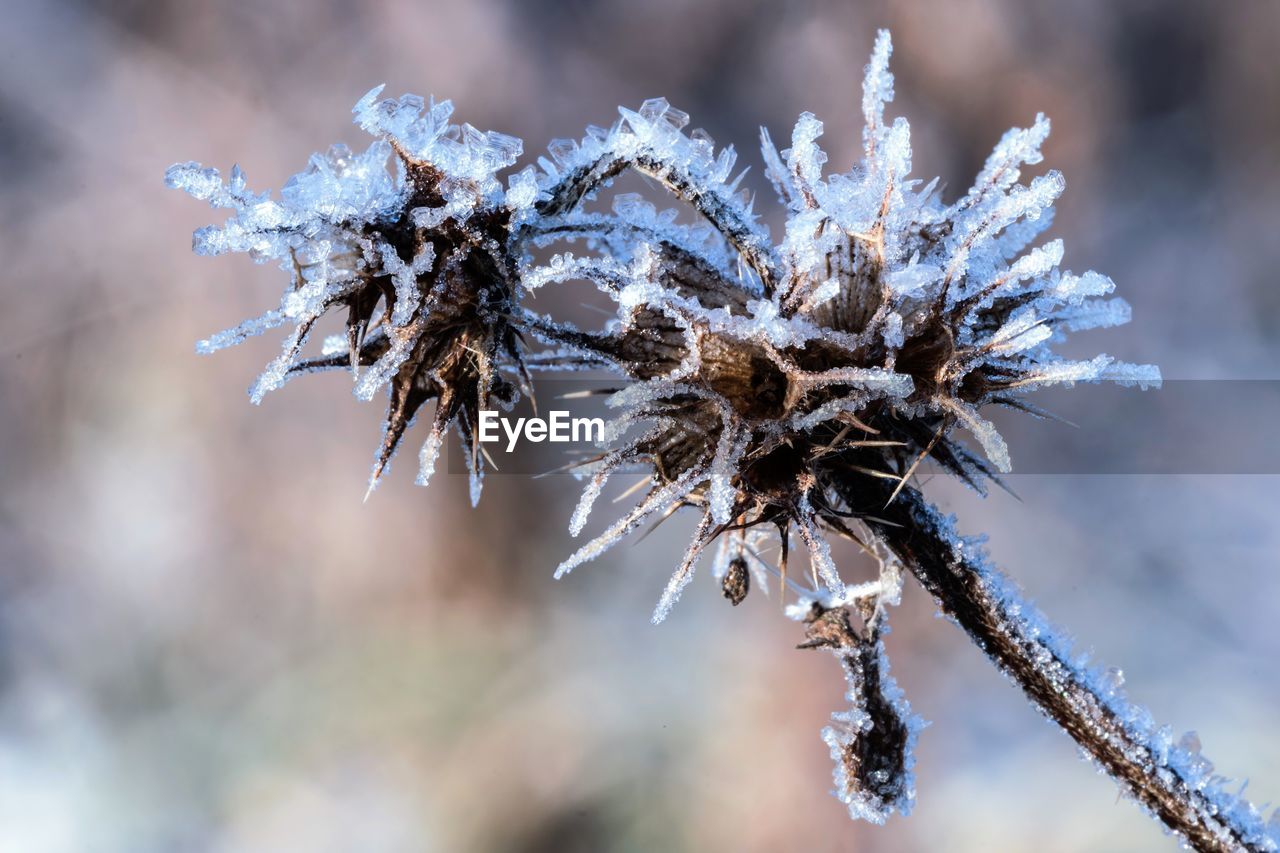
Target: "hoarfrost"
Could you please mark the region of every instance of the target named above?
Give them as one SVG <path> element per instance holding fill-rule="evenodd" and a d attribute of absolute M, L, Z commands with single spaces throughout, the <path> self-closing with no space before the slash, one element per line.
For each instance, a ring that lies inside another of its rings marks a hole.
<path fill-rule="evenodd" d="M 1105 381 L 1145 388 L 1160 385 L 1159 369 L 1108 357 L 1068 361 L 1053 349 L 1072 332 L 1127 323 L 1131 311 L 1104 274 L 1063 272 L 1064 245 L 1056 239 L 1027 250 L 1048 226 L 1065 182 L 1056 170 L 1023 181 L 1024 167 L 1038 165 L 1050 122 L 1043 116 L 1002 136 L 966 195 L 946 205 L 936 183 L 913 179 L 910 124 L 884 114 L 894 97 L 890 34 L 881 31 L 866 69 L 860 104 L 864 122 L 861 161 L 835 172 L 820 145 L 823 123 L 802 112 L 783 152 L 761 128 L 763 170 L 786 210 L 785 232 L 774 242 L 756 214 L 732 145 L 720 148 L 665 99 L 654 98 L 576 139 L 554 139 L 537 163 L 501 178 L 523 153 L 520 139 L 452 122 L 452 102 L 368 92 L 353 108 L 354 122 L 376 138 L 363 152 L 334 145 L 286 183 L 277 198 L 252 191 L 238 166 L 224 183 L 219 171 L 191 162 L 171 166 L 165 182 L 231 214 L 223 224 L 197 230 L 192 247 L 202 255 L 241 251 L 290 273 L 279 307 L 200 342 L 199 352 L 214 352 L 275 328 L 293 327 L 251 392 L 254 403 L 299 373 L 350 365 L 360 400 L 386 390 L 390 405 L 368 489 L 374 489 L 421 406 L 437 401 L 419 457 L 418 483 L 428 482 L 450 429 L 461 437 L 473 504 L 480 496 L 485 463 L 472 433 L 482 407 L 509 407 L 529 386 L 529 371 L 608 368 L 626 380 L 606 401 L 613 412 L 599 454 L 581 467 L 586 483 L 569 525 L 576 537 L 613 472 L 639 471 L 649 488 L 629 511 L 559 565 L 557 578 L 597 557 L 645 522 L 689 507 L 701 512 L 696 534 L 662 594 L 652 619 L 662 622 L 691 580 L 703 547 L 722 537 L 712 576 L 736 572 L 734 604 L 747 594 L 746 572 L 765 593 L 772 576 L 794 597 L 786 612 L 809 623 L 852 608 L 865 618 L 864 636 L 834 622 L 851 704 L 822 732 L 836 762 L 835 791 L 854 817 L 879 823 L 915 801 L 911 751 L 920 726 L 889 673 L 881 636 L 901 590 L 900 566 L 873 532 L 879 520 L 846 487 L 862 478 L 892 481 L 890 504 L 927 456 L 975 488 L 1013 467 L 1008 446 L 982 411 L 995 402 L 1036 410 L 1020 397 L 1042 386 Z M 1090 667 L 950 521 L 930 518 L 994 604 L 1061 684 L 1084 684 L 1122 725 L 1154 772 L 1176 775 L 1263 849 L 1276 849 L 1257 811 L 1216 776 L 1193 736 L 1179 740 L 1125 699 L 1120 673 Z M 539 289 L 575 280 L 590 282 L 614 304 L 604 328 L 584 331 L 531 310 Z M 697 220 L 635 194 L 614 194 L 606 214 L 583 209 L 628 169 L 651 179 Z M 850 585 L 842 579 L 828 541 L 838 533 L 880 559 L 880 578 Z M 346 333 L 326 338 L 317 359 L 302 353 L 320 317 L 345 311 Z M 813 570 L 812 588 L 785 573 L 792 531 L 798 532 Z M 974 437 L 985 459 L 956 438 L 957 426 Z"/>

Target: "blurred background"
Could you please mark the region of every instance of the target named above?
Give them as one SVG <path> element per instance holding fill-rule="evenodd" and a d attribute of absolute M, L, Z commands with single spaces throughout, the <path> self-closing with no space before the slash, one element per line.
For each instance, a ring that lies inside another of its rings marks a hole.
<path fill-rule="evenodd" d="M 893 28 L 898 113 L 912 121 L 916 176 L 939 175 L 961 193 L 1002 131 L 1045 110 L 1055 122 L 1045 159 L 1069 180 L 1053 233 L 1067 240 L 1067 267 L 1108 272 L 1135 309 L 1131 327 L 1083 336 L 1078 349 L 1158 364 L 1174 379 L 1280 379 L 1280 159 L 1280 5 L 1266 1 L 1018 3 L 1011 0 L 839 3 L 659 2 L 229 3 L 10 0 L 0 35 L 0 851 L 26 851 L 1171 850 L 1175 844 L 1086 764 L 910 582 L 888 641 L 895 674 L 929 727 L 919 745 L 917 811 L 882 828 L 852 823 L 829 792 L 831 763 L 817 732 L 844 703 L 838 664 L 827 655 L 792 650 L 803 632 L 757 591 L 734 610 L 704 571 L 661 629 L 647 620 L 690 525 L 680 519 L 555 583 L 550 571 L 574 544 L 564 529 L 577 491 L 570 480 L 492 476 L 478 511 L 467 507 L 465 477 L 445 476 L 418 490 L 405 462 L 361 505 L 383 408 L 354 401 L 339 375 L 295 382 L 254 409 L 242 393 L 279 345 L 268 337 L 208 359 L 195 356 L 192 342 L 276 304 L 284 273 L 243 259 L 191 256 L 190 231 L 220 215 L 162 185 L 163 169 L 178 159 L 245 168 L 253 188 L 276 187 L 334 140 L 364 145 L 349 108 L 373 85 L 455 99 L 460 119 L 523 137 L 527 163 L 549 139 L 613 120 L 615 107 L 662 94 L 753 164 L 758 124 L 783 140 L 802 109 L 824 118 L 832 168 L 846 169 L 858 147 L 860 79 L 877 27 Z M 985 501 L 939 479 L 926 485 L 1064 627 L 1126 674 L 1130 695 L 1178 730 L 1195 729 L 1221 772 L 1248 780 L 1254 801 L 1280 800 L 1280 483 L 1272 476 L 1022 476 Z M 1212 442 L 1275 429 L 1253 417 L 1246 405 L 1203 413 Z M 871 570 L 846 555 L 850 578 Z M 757 167 L 747 179 L 771 200 Z"/>

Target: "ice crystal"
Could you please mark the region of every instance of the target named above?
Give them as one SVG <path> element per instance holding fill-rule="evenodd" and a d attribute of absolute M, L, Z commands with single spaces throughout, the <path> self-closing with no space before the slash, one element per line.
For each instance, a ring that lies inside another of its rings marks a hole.
<path fill-rule="evenodd" d="M 353 111 L 357 124 L 378 138 L 360 155 L 340 145 L 312 158 L 307 169 L 288 180 L 278 201 L 249 191 L 238 166 L 224 185 L 216 171 L 190 162 L 173 166 L 166 175 L 166 183 L 234 213 L 223 226 L 198 230 L 194 249 L 204 255 L 243 250 L 259 261 L 275 260 L 292 275 L 279 309 L 201 342 L 201 352 L 212 352 L 281 325 L 294 324 L 280 356 L 270 363 L 250 392 L 254 403 L 296 374 L 350 367 L 357 398 L 368 400 L 384 390 L 390 399 L 383 438 L 369 483 L 372 491 L 421 406 L 434 398 L 436 407 L 428 438 L 422 449 L 419 482 L 429 479 L 445 432 L 452 426 L 461 434 L 472 475 L 472 498 L 478 499 L 483 463 L 471 437 L 479 410 L 511 401 L 516 393 L 509 374 L 524 381 L 516 330 L 509 322 L 519 284 L 507 243 L 512 210 L 496 176 L 522 153 L 519 139 L 450 122 L 451 102 L 428 102 L 414 95 L 379 100 L 380 86 L 360 100 Z M 318 357 L 303 357 L 303 347 L 320 316 L 333 311 L 346 311 L 345 345 L 330 338 Z M 521 207 L 538 198 L 526 183 L 513 183 Z"/>
<path fill-rule="evenodd" d="M 888 672 L 886 607 L 899 601 L 902 567 L 926 542 L 942 549 L 911 569 L 945 606 L 946 593 L 927 571 L 942 564 L 983 618 L 963 625 L 1014 678 L 1040 679 L 1053 696 L 1080 692 L 1089 730 L 1112 733 L 1103 746 L 1196 805 L 1186 828 L 1227 820 L 1241 844 L 1276 849 L 1256 809 L 1226 789 L 1191 737 L 1179 741 L 1124 699 L 1120 675 L 1090 668 L 948 520 L 917 507 L 907 484 L 925 459 L 981 491 L 1012 467 L 1014 454 L 984 411 L 994 405 L 1037 411 L 1023 396 L 1043 386 L 1106 381 L 1142 387 L 1159 385 L 1159 370 L 1110 358 L 1067 360 L 1056 349 L 1071 332 L 1124 324 L 1131 312 L 1105 275 L 1064 271 L 1062 241 L 1036 243 L 1065 185 L 1059 172 L 1026 173 L 1040 164 L 1050 122 L 1043 116 L 1002 136 L 968 192 L 948 204 L 934 182 L 914 180 L 909 123 L 885 114 L 894 94 L 889 34 L 881 31 L 865 71 L 861 159 L 842 172 L 830 169 L 819 118 L 801 113 L 783 151 L 760 129 L 763 168 L 786 217 L 776 240 L 759 219 L 732 146 L 721 147 L 664 98 L 652 99 L 576 139 L 555 139 L 534 164 L 504 176 L 523 153 L 520 139 L 451 122 L 453 105 L 410 95 L 385 100 L 377 87 L 355 105 L 355 122 L 375 139 L 362 153 L 336 145 L 287 182 L 277 198 L 251 191 L 237 166 L 225 183 L 216 170 L 185 162 L 168 169 L 167 183 L 232 214 L 223 225 L 197 230 L 193 246 L 201 255 L 241 251 L 290 273 L 278 307 L 199 343 L 199 352 L 214 352 L 275 328 L 290 327 L 281 350 L 250 391 L 254 403 L 299 373 L 349 368 L 358 399 L 387 394 L 389 405 L 369 487 L 373 489 L 423 406 L 435 403 L 419 458 L 419 483 L 426 483 L 451 430 L 462 439 L 473 503 L 480 495 L 484 467 L 475 436 L 480 412 L 532 392 L 529 370 L 611 369 L 622 384 L 606 401 L 614 412 L 599 453 L 579 466 L 585 485 L 569 526 L 579 536 L 611 477 L 620 472 L 641 475 L 636 504 L 560 564 L 557 577 L 600 555 L 643 524 L 692 506 L 699 518 L 692 540 L 660 596 L 652 620 L 663 621 L 690 582 L 703 549 L 720 539 L 712 575 L 733 605 L 778 580 L 789 614 L 809 623 L 809 646 L 831 648 L 845 669 L 850 706 L 822 733 L 835 761 L 836 793 L 854 817 L 880 822 L 915 800 L 911 750 L 920 725 Z M 600 329 L 580 329 L 534 310 L 537 290 L 577 280 L 593 283 L 614 305 L 613 317 Z M 880 562 L 878 579 L 847 584 L 829 546 L 836 535 L 853 541 Z M 606 205 L 591 205 L 627 171 L 647 177 L 675 200 L 669 208 L 634 193 L 614 193 Z M 1023 674 L 981 635 L 996 628 L 1035 658 Z M 345 333 L 325 338 L 316 356 L 302 354 L 321 316 L 345 312 Z M 810 572 L 787 574 L 791 542 L 803 544 Z"/>
<path fill-rule="evenodd" d="M 764 234 L 723 183 L 727 172 L 710 147 L 680 132 L 688 117 L 652 100 L 607 131 L 595 131 L 575 145 L 558 142 L 541 181 L 556 219 L 536 227 L 541 245 L 562 237 L 595 234 L 601 258 L 558 256 L 548 265 L 527 270 L 526 287 L 579 277 L 593 282 L 617 303 L 617 320 L 594 344 L 594 356 L 635 380 L 630 397 L 614 399 L 630 421 L 640 417 L 670 427 L 613 449 L 609 460 L 646 460 L 657 473 L 653 488 L 667 499 L 641 503 L 643 514 L 657 516 L 682 501 L 710 512 L 709 538 L 735 524 L 795 526 L 823 585 L 835 593 L 842 587 L 820 528 L 847 516 L 830 484 L 851 475 L 903 480 L 927 457 L 981 490 L 986 480 L 1013 469 L 1010 449 L 981 409 L 993 404 L 1023 408 L 1022 393 L 1047 385 L 1102 381 L 1149 386 L 1160 382 L 1156 367 L 1119 363 L 1107 356 L 1081 361 L 1065 360 L 1053 349 L 1070 331 L 1123 322 L 1129 311 L 1105 276 L 1059 271 L 1064 245 L 1057 239 L 1026 251 L 1063 188 L 1062 175 L 1051 171 L 1022 182 L 1023 169 L 1039 163 L 1049 124 L 1044 117 L 1003 137 L 967 194 L 950 204 L 912 178 L 909 124 L 884 117 L 893 93 L 888 34 L 880 34 L 868 68 L 863 93 L 863 159 L 847 172 L 828 174 L 819 119 L 801 114 L 787 150 L 777 152 L 766 130 L 761 135 L 766 171 L 787 211 L 786 231 L 777 246 L 764 245 Z M 718 255 L 712 269 L 687 274 L 698 248 L 673 216 L 659 217 L 650 203 L 630 196 L 615 198 L 613 233 L 578 207 L 626 164 L 655 177 L 716 225 L 726 250 L 745 260 L 734 273 Z M 579 554 L 599 555 L 636 524 L 614 525 Z M 575 533 L 583 529 L 599 480 L 593 479 L 572 523 Z M 584 341 L 576 331 L 563 335 L 564 344 Z"/>

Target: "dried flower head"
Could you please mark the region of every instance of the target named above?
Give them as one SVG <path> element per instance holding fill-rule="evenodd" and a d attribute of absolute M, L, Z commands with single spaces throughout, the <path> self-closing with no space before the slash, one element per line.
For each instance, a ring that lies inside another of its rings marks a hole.
<path fill-rule="evenodd" d="M 286 184 L 278 201 L 249 191 L 238 167 L 228 181 L 192 162 L 171 167 L 166 182 L 234 213 L 224 225 L 197 231 L 194 248 L 203 255 L 237 251 L 280 263 L 291 275 L 279 308 L 199 344 L 208 353 L 275 327 L 292 325 L 283 350 L 250 391 L 254 402 L 298 373 L 350 367 L 362 400 L 385 388 L 390 404 L 369 487 L 374 487 L 422 406 L 436 401 L 420 460 L 419 482 L 427 481 L 448 429 L 458 431 L 470 466 L 472 500 L 478 499 L 483 465 L 477 442 L 479 413 L 532 393 L 529 370 L 610 369 L 623 380 L 607 401 L 616 410 L 599 453 L 578 469 L 587 482 L 569 527 L 578 536 L 611 475 L 623 470 L 642 474 L 638 503 L 560 565 L 557 576 L 599 555 L 646 521 L 692 506 L 700 517 L 693 538 L 660 598 L 653 621 L 663 620 L 684 589 L 705 546 L 720 539 L 712 573 L 733 605 L 777 575 L 794 598 L 786 612 L 808 625 L 806 647 L 832 650 L 845 670 L 850 705 L 822 732 L 834 758 L 836 791 L 854 817 L 880 822 L 914 803 L 911 750 L 921 726 L 889 674 L 883 639 L 907 569 L 992 659 L 1101 766 L 1182 837 L 1206 849 L 1277 849 L 1254 806 L 1229 792 L 1191 745 L 1181 746 L 1082 658 L 985 558 L 978 543 L 963 537 L 907 483 L 925 458 L 979 490 L 1012 468 L 1008 447 L 981 411 L 992 404 L 1038 413 L 1023 395 L 1045 385 L 1109 381 L 1146 387 L 1160 382 L 1157 368 L 1110 359 L 1066 360 L 1053 348 L 1073 331 L 1123 324 L 1130 312 L 1105 275 L 1061 271 L 1061 240 L 1027 248 L 1048 225 L 1064 180 L 1053 170 L 1023 182 L 1023 168 L 1037 164 L 1049 126 L 1043 116 L 1002 138 L 967 194 L 948 205 L 936 185 L 912 180 L 909 126 L 902 117 L 886 124 L 885 106 L 893 97 L 889 35 L 881 32 L 865 73 L 863 158 L 846 173 L 825 174 L 819 120 L 803 113 L 784 152 L 761 132 L 763 163 L 787 217 L 781 241 L 771 240 L 734 168 L 736 156 L 659 97 L 576 140 L 554 140 L 535 166 L 498 181 L 522 152 L 519 139 L 449 123 L 451 104 L 367 94 L 354 108 L 357 123 L 377 138 L 362 154 L 337 145 Z M 593 282 L 617 308 L 606 327 L 586 331 L 531 310 L 532 291 L 572 280 Z M 694 225 L 638 195 L 614 193 L 608 213 L 589 206 L 625 171 L 649 177 L 697 217 Z M 831 536 L 852 538 L 880 565 L 875 580 L 845 584 L 831 556 Z M 321 316 L 344 311 L 346 328 L 309 357 L 302 350 Z M 810 581 L 787 576 L 793 531 L 809 553 Z M 578 256 L 562 250 L 575 240 L 587 248 Z M 776 537 L 780 558 L 765 558 Z"/>
<path fill-rule="evenodd" d="M 767 250 L 744 224 L 753 258 L 735 271 L 691 276 L 679 248 L 691 238 L 671 226 L 624 253 L 601 241 L 608 254 L 594 258 L 562 257 L 525 280 L 589 278 L 616 300 L 619 319 L 592 348 L 635 381 L 609 401 L 623 411 L 615 423 L 613 448 L 596 461 L 571 529 L 577 533 L 605 481 L 618 468 L 646 467 L 653 484 L 633 510 L 561 564 L 561 573 L 596 556 L 646 519 L 691 504 L 704 512 L 694 540 L 659 602 L 654 621 L 661 621 L 688 581 L 700 551 L 715 537 L 763 524 L 775 525 L 785 543 L 793 527 L 805 546 L 828 607 L 853 602 L 830 556 L 824 529 L 864 541 L 851 527 L 861 512 L 844 499 L 851 479 L 871 477 L 904 483 L 926 457 L 975 487 L 1011 468 L 1007 446 L 979 409 L 992 404 L 1036 411 L 1021 395 L 1045 385 L 1107 380 L 1144 386 L 1160 382 L 1155 366 L 1123 364 L 1103 355 L 1088 361 L 1065 361 L 1052 348 L 1071 331 L 1126 323 L 1130 311 L 1104 275 L 1061 272 L 1062 242 L 1057 240 L 1023 251 L 1048 224 L 1064 181 L 1053 171 L 1020 184 L 1023 166 L 1038 163 L 1049 123 L 1040 115 L 1031 128 L 1006 133 L 967 195 L 948 206 L 931 183 L 912 181 L 909 127 L 903 118 L 886 125 L 883 108 L 893 95 L 889 34 L 881 32 L 863 85 L 864 157 L 850 172 L 823 176 L 826 155 L 816 145 L 823 125 L 809 113 L 800 116 L 789 149 L 778 153 L 765 130 L 761 142 L 768 175 L 787 211 L 785 236 Z M 683 172 L 707 166 L 709 153 L 698 159 L 697 140 L 680 135 L 686 116 L 654 100 L 641 111 L 651 138 L 665 138 L 666 158 L 648 154 L 648 171 L 678 189 Z M 658 230 L 663 217 L 627 198 L 617 215 Z M 590 163 L 606 158 L 592 150 L 575 155 L 564 167 L 591 175 Z M 611 137 L 583 140 L 579 149 L 610 148 Z M 969 451 L 956 427 L 976 438 L 984 456 Z M 753 225 L 749 207 L 741 207 L 736 221 Z"/>
<path fill-rule="evenodd" d="M 238 166 L 224 185 L 217 172 L 194 163 L 176 164 L 166 173 L 166 183 L 235 213 L 224 226 L 197 230 L 193 246 L 198 254 L 247 252 L 258 261 L 277 260 L 292 276 L 279 308 L 200 343 L 200 352 L 212 352 L 277 326 L 294 324 L 281 355 L 269 365 L 250 392 L 254 403 L 296 374 L 351 367 L 357 398 L 368 400 L 386 386 L 390 399 L 382 441 L 369 482 L 372 491 L 418 411 L 430 400 L 437 401 L 431 427 L 421 452 L 419 482 L 429 479 L 447 429 L 458 428 L 472 474 L 472 501 L 478 500 L 484 463 L 474 438 L 480 409 L 512 405 L 518 393 L 503 368 L 524 380 L 516 328 L 510 323 L 520 279 L 506 247 L 514 207 L 494 175 L 519 157 L 523 143 L 513 137 L 450 123 L 451 103 L 426 103 L 416 95 L 378 101 L 381 86 L 363 97 L 353 110 L 357 123 L 379 139 L 359 155 L 340 145 L 312 158 L 307 169 L 288 180 L 278 201 L 250 192 Z M 318 357 L 304 358 L 301 352 L 315 323 L 329 311 L 345 311 L 346 333 L 326 340 Z"/>

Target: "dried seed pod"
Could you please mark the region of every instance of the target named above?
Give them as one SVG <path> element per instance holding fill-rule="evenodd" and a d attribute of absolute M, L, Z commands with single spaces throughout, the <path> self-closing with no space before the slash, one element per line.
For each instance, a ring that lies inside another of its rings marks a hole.
<path fill-rule="evenodd" d="M 390 401 L 369 487 L 374 488 L 421 407 L 435 399 L 436 409 L 420 458 L 419 482 L 428 480 L 445 435 L 453 427 L 459 432 L 471 471 L 472 500 L 478 500 L 483 465 L 473 437 L 480 409 L 511 404 L 516 391 L 504 370 L 525 381 L 517 327 L 512 323 L 519 284 L 515 260 L 508 250 L 511 221 L 521 202 L 506 197 L 494 173 L 514 163 L 522 148 L 519 139 L 450 124 L 451 103 L 427 103 L 415 96 L 378 100 L 380 86 L 355 105 L 356 122 L 378 138 L 365 153 L 354 155 L 344 146 L 336 146 L 286 183 L 280 203 L 248 191 L 238 167 L 224 186 L 216 171 L 191 163 L 174 165 L 165 176 L 169 184 L 235 212 L 224 226 L 200 229 L 194 247 L 204 255 L 246 250 L 259 260 L 278 259 L 293 275 L 279 310 L 205 341 L 200 350 L 211 352 L 277 325 L 295 324 L 282 355 L 269 366 L 252 391 L 255 402 L 293 376 L 317 371 L 351 368 L 357 397 L 368 400 L 388 388 Z M 346 311 L 346 333 L 327 340 L 320 356 L 304 357 L 301 350 L 318 318 L 331 311 Z"/>
<path fill-rule="evenodd" d="M 730 562 L 727 570 L 722 580 L 722 594 L 735 606 L 741 604 L 748 595 L 750 583 L 750 577 L 746 561 L 743 557 L 736 557 Z"/>
<path fill-rule="evenodd" d="M 840 659 L 848 688 L 849 709 L 832 715 L 833 724 L 824 729 L 821 736 L 828 745 L 835 765 L 833 773 L 837 796 L 848 806 L 851 817 L 882 824 L 893 812 L 908 814 L 914 803 L 914 742 L 925 723 L 911 713 L 910 706 L 890 674 L 881 636 L 886 617 L 879 603 L 871 606 L 865 634 L 859 634 L 851 626 L 846 608 L 827 609 L 815 603 L 807 618 L 806 642 L 800 648 L 826 648 Z"/>
<path fill-rule="evenodd" d="M 727 253 L 700 267 L 688 261 L 689 234 L 676 220 L 628 200 L 614 224 L 615 243 L 600 237 L 601 258 L 556 257 L 534 280 L 591 280 L 617 303 L 617 319 L 596 336 L 567 331 L 559 341 L 586 350 L 633 381 L 610 401 L 621 411 L 610 450 L 587 464 L 597 468 L 572 526 L 579 529 L 604 477 L 616 467 L 648 468 L 652 485 L 629 514 L 561 564 L 560 573 L 597 556 L 645 520 L 691 505 L 705 518 L 654 614 L 660 621 L 691 575 L 699 553 L 710 540 L 731 527 L 760 525 L 798 532 L 830 605 L 845 604 L 846 588 L 831 558 L 827 539 L 831 531 L 866 545 L 860 522 L 885 505 L 870 478 L 904 485 L 926 458 L 980 491 L 1012 467 L 1007 446 L 979 409 L 990 404 L 1027 409 L 1022 392 L 1057 383 L 1109 381 L 1145 386 L 1160 382 L 1155 366 L 1124 364 L 1102 355 L 1088 361 L 1067 361 L 1050 346 L 1074 331 L 1125 322 L 1129 310 L 1120 300 L 1101 300 L 1114 286 L 1104 275 L 1060 272 L 1061 241 L 1023 251 L 1045 227 L 1064 182 L 1056 171 L 1020 183 L 1023 166 L 1038 163 L 1049 125 L 1042 115 L 1030 128 L 1006 133 L 967 194 L 951 205 L 910 178 L 911 148 L 907 121 L 886 122 L 884 110 L 893 93 L 888 33 L 880 33 L 863 84 L 863 160 L 844 174 L 823 175 L 827 158 L 817 145 L 823 124 L 806 112 L 796 124 L 785 159 L 762 133 L 768 175 L 788 209 L 785 234 L 771 247 L 738 226 L 749 220 L 721 209 L 723 170 L 699 160 L 702 144 L 682 134 L 667 102 L 650 102 L 637 114 L 624 112 L 626 128 L 588 136 L 554 177 L 575 189 L 554 194 L 556 220 L 543 234 L 580 237 L 605 226 L 575 205 L 627 164 L 660 180 L 717 228 Z M 706 166 L 708 185 L 690 193 L 687 179 Z M 957 427 L 976 440 L 982 454 L 970 449 Z M 868 483 L 866 502 L 849 484 Z"/>
<path fill-rule="evenodd" d="M 833 775 L 837 796 L 848 806 L 851 817 L 881 824 L 893 813 L 909 814 L 915 798 L 912 750 L 922 722 L 910 714 L 910 707 L 890 676 L 882 644 L 877 640 L 862 642 L 841 656 L 852 708 L 832 715 L 833 724 L 823 730 L 822 737 L 830 748 L 835 767 Z"/>

